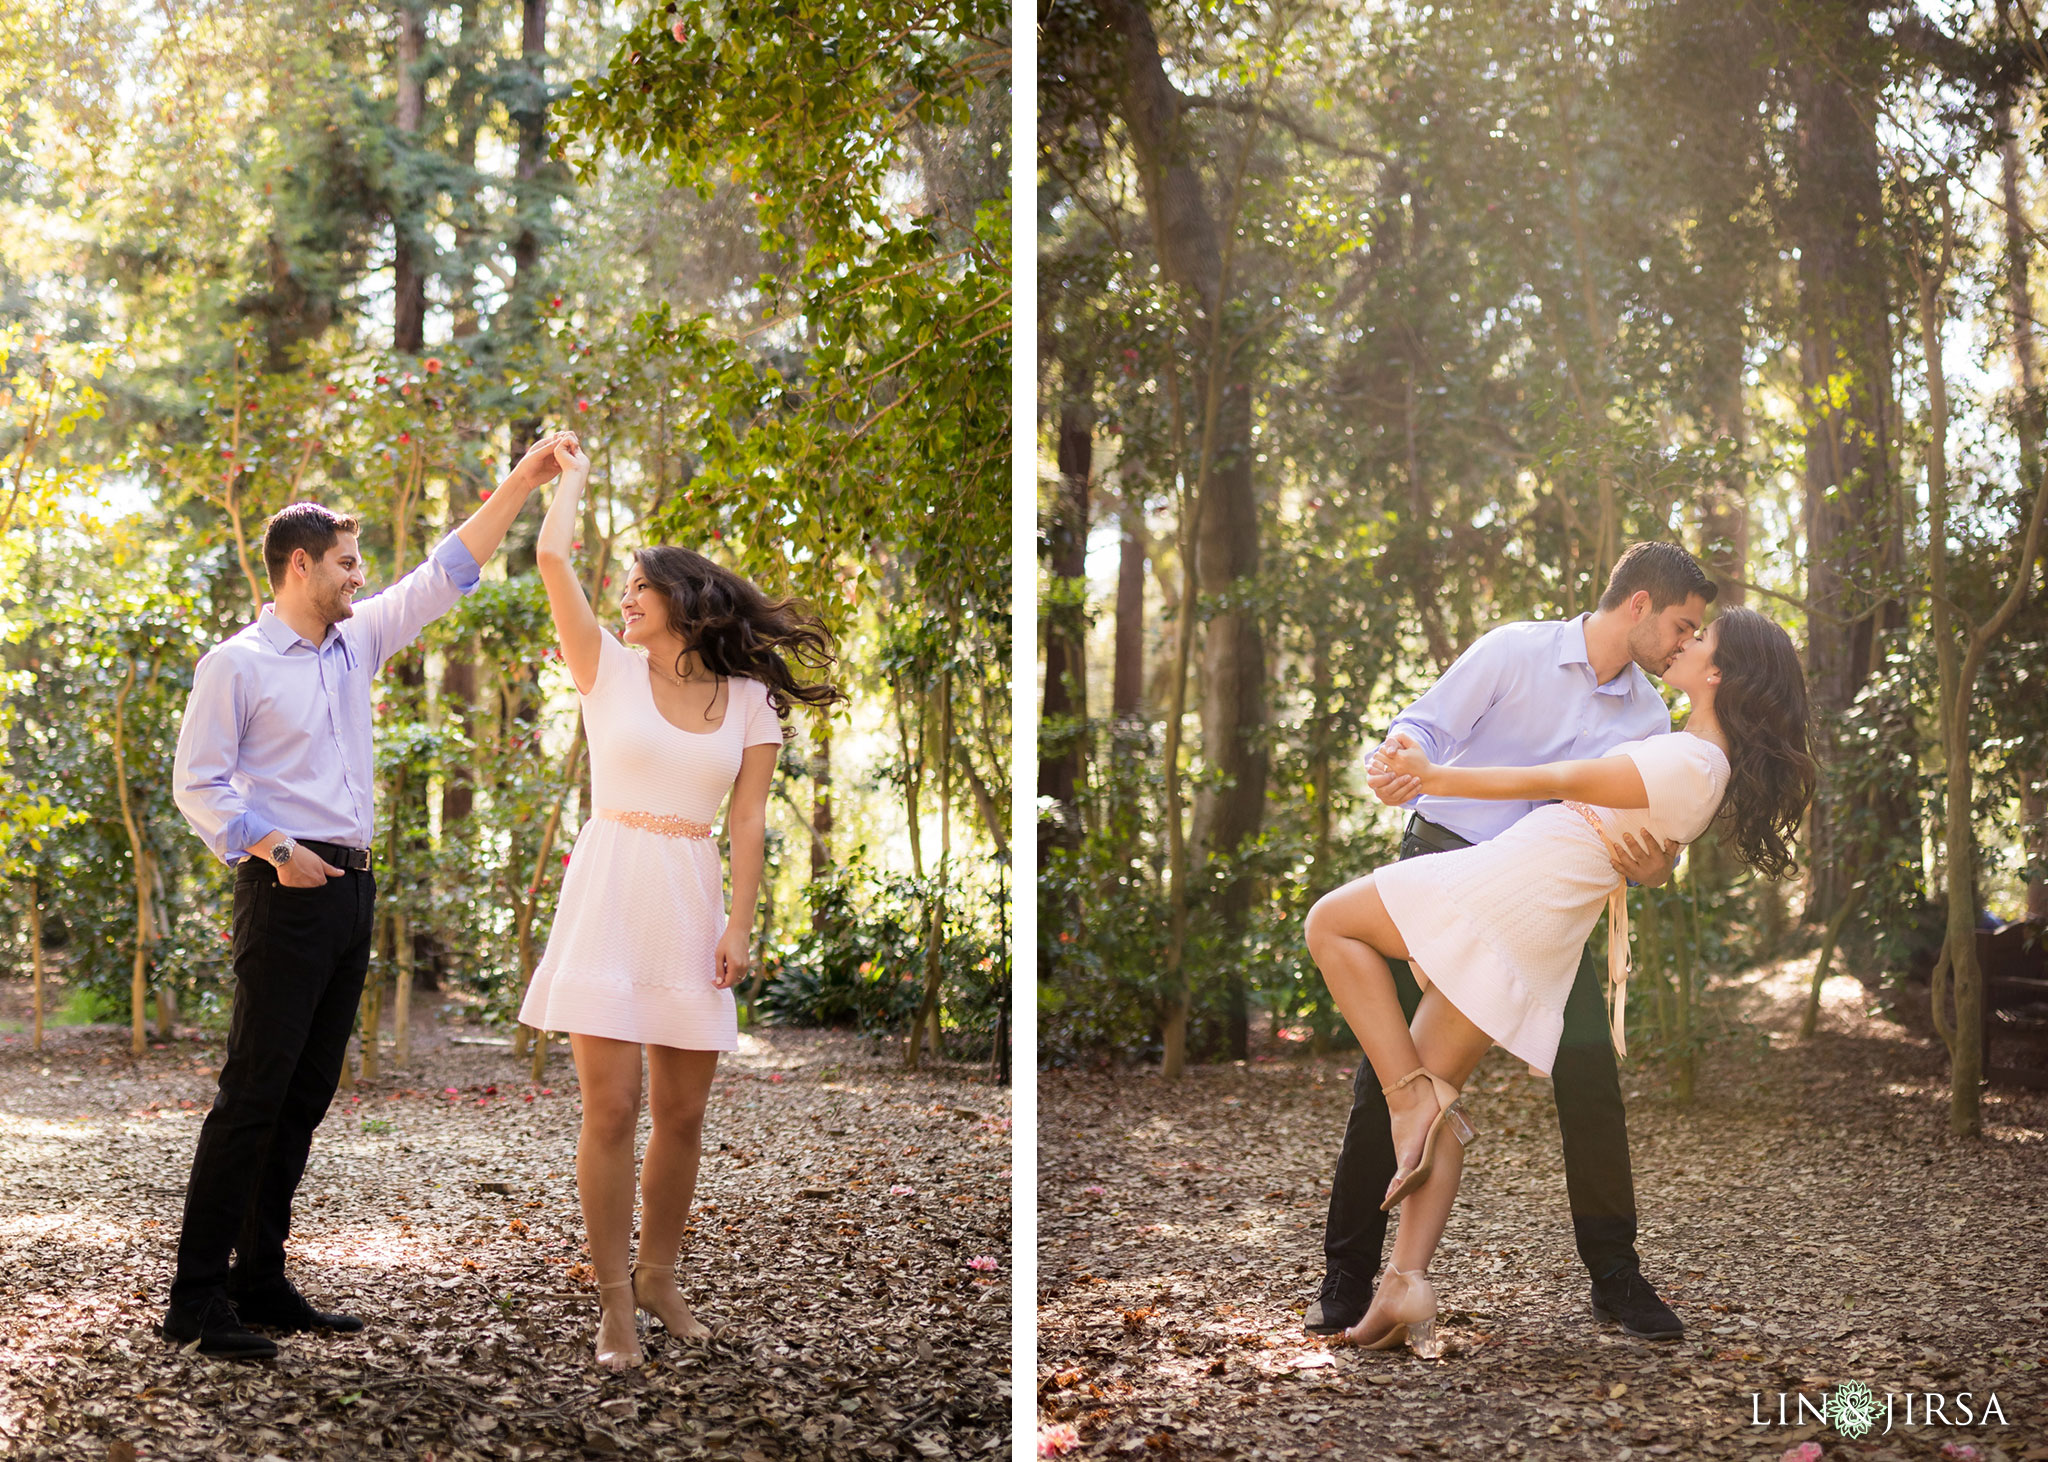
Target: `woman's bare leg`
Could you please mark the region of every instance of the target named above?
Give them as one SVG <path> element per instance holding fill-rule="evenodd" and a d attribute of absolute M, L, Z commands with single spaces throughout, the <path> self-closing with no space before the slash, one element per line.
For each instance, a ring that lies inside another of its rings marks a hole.
<path fill-rule="evenodd" d="M 1457 1192 L 1463 1165 L 1463 1147 L 1454 1136 L 1441 1136 L 1428 1179 L 1402 1201 L 1389 1267 L 1406 1275 L 1421 1275 L 1427 1268 L 1446 1225 Z M 1432 1073 L 1461 1088 L 1493 1042 L 1447 1001 L 1439 989 L 1426 988 L 1411 1031 L 1421 1061 Z M 1395 1320 L 1415 1321 L 1413 1307 L 1419 1299 L 1426 1308 L 1435 1305 L 1426 1281 L 1418 1278 L 1378 1285 L 1369 1309 L 1352 1333 L 1356 1338 L 1385 1335 Z M 1422 1354 L 1436 1354 L 1435 1345 L 1423 1350 L 1413 1330 L 1409 1338 Z M 1427 1336 L 1432 1328 L 1427 1325 L 1419 1333 Z"/>
<path fill-rule="evenodd" d="M 1460 1184 L 1464 1155 L 1463 1145 L 1454 1137 L 1440 1138 L 1430 1177 L 1402 1202 L 1391 1262 L 1403 1271 L 1425 1270 L 1432 1258 L 1447 1224 Z M 1462 1014 L 1434 986 L 1425 992 L 1416 1012 L 1411 1034 L 1424 1065 L 1461 1089 L 1493 1043 L 1490 1037 Z"/>
<path fill-rule="evenodd" d="M 1377 890 L 1370 874 L 1327 894 L 1313 906 L 1305 923 L 1305 939 L 1319 970 L 1380 1083 L 1386 1087 L 1422 1065 L 1386 957 L 1408 958 L 1408 951 Z M 1387 1095 L 1398 1170 L 1406 1173 L 1419 1160 L 1427 1130 L 1441 1108 L 1432 1083 L 1418 1081 Z"/>
<path fill-rule="evenodd" d="M 636 1043 L 572 1033 L 570 1039 L 584 1106 L 577 1150 L 577 1182 L 592 1264 L 600 1286 L 628 1283 L 635 1182 L 634 1142 L 641 1095 L 641 1047 Z M 598 1352 L 620 1353 L 636 1349 L 631 1302 L 602 1304 Z M 621 1287 L 609 1293 L 623 1297 L 629 1292 Z"/>
<path fill-rule="evenodd" d="M 703 1119 L 719 1053 L 650 1046 L 648 1050 L 652 1131 L 641 1169 L 642 1210 L 640 1260 L 635 1272 L 635 1293 L 641 1305 L 655 1314 L 672 1333 L 684 1338 L 702 1338 L 710 1333 L 694 1316 L 675 1282 L 673 1271 L 693 1199 L 700 1163 Z"/>

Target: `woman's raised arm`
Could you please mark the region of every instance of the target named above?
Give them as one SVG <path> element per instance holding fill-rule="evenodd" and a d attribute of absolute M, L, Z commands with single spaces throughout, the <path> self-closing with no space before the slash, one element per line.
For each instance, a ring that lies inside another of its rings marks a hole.
<path fill-rule="evenodd" d="M 1490 800 L 1573 800 L 1615 809 L 1637 809 L 1649 806 L 1646 786 L 1633 758 L 1619 753 L 1595 759 L 1559 761 L 1526 767 L 1436 767 L 1405 733 L 1397 733 L 1386 749 L 1375 755 L 1375 764 L 1384 761 L 1388 771 L 1418 777 L 1423 794 Z"/>
<path fill-rule="evenodd" d="M 537 565 L 548 596 L 563 658 L 579 691 L 588 694 L 596 683 L 602 632 L 571 558 L 576 517 L 592 463 L 572 438 L 557 445 L 555 454 L 561 470 L 556 489 L 538 535 L 536 546 Z"/>

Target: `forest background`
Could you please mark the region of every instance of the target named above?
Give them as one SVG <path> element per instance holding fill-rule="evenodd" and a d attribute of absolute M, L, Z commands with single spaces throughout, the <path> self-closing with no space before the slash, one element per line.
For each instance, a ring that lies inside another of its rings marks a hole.
<path fill-rule="evenodd" d="M 1039 741 L 1041 1032 L 1049 1062 L 1247 1059 L 1255 1027 L 1320 1049 L 1343 1030 L 1298 935 L 1320 894 L 1396 855 L 1398 819 L 1369 796 L 1358 765 L 1393 715 L 1493 624 L 1590 610 L 1619 551 L 1638 538 L 1675 538 L 1699 553 L 1730 603 L 1771 612 L 1803 646 L 1824 773 L 1791 884 L 1756 881 L 1709 838 L 1667 887 L 1636 892 L 1635 1052 L 1667 1065 L 1684 1100 L 1706 1030 L 1698 1000 L 1708 975 L 1819 942 L 1816 996 L 1833 952 L 1895 1011 L 1914 1007 L 1948 1042 L 1954 1130 L 1977 1130 L 1984 986 L 1972 935 L 1981 914 L 2048 919 L 2048 593 L 2043 586 L 2040 330 L 2046 49 L 2031 3 L 1875 5 L 1859 0 L 1628 0 L 1619 4 L 1056 1 L 1041 37 L 1039 178 L 1043 720 Z"/>
<path fill-rule="evenodd" d="M 258 542 L 266 514 L 303 497 L 361 515 L 372 591 L 418 563 L 545 428 L 577 427 L 596 462 L 578 549 L 601 617 L 616 623 L 613 577 L 637 544 L 682 542 L 818 607 L 840 639 L 849 706 L 827 717 L 799 708 L 774 787 L 756 979 L 739 993 L 756 1018 L 855 1027 L 1008 1072 L 1008 12 L 982 0 L 935 5 L 685 0 L 640 10 L 546 0 L 144 4 L 0 0 L 0 964 L 38 984 L 62 981 L 56 1017 L 127 1021 L 134 1043 L 225 1012 L 229 879 L 173 807 L 170 765 L 193 664 L 267 599 Z M 383 671 L 375 692 L 380 942 L 364 1008 L 363 1072 L 407 1051 L 412 991 L 463 991 L 507 1022 L 545 941 L 562 866 L 590 799 L 578 717 L 532 559 L 544 490 L 472 595 Z"/>

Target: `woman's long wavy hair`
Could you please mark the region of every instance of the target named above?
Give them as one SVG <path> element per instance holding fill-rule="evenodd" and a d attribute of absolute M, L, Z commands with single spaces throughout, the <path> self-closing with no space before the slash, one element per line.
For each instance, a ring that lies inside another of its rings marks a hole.
<path fill-rule="evenodd" d="M 750 581 L 694 551 L 668 544 L 638 549 L 633 561 L 666 605 L 668 625 L 715 675 L 761 680 L 778 715 L 786 716 L 792 701 L 821 708 L 846 699 L 827 676 L 836 659 L 833 640 L 814 611 L 799 599 L 772 599 Z M 791 664 L 813 673 L 809 680 L 800 680 Z"/>
<path fill-rule="evenodd" d="M 1817 766 L 1810 752 L 1809 705 L 1803 670 L 1788 633 L 1763 613 L 1734 606 L 1717 615 L 1714 663 L 1720 674 L 1713 710 L 1730 747 L 1730 779 L 1719 817 L 1727 822 L 1738 857 L 1761 875 L 1778 879 L 1795 869 L 1791 845 L 1816 786 Z"/>

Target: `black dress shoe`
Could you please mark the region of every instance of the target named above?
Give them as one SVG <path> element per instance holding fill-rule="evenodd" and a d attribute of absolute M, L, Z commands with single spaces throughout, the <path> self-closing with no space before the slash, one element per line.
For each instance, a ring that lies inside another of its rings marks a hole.
<path fill-rule="evenodd" d="M 1351 1293 L 1348 1286 L 1333 1281 L 1341 1276 L 1327 1277 L 1319 1295 L 1310 1304 L 1304 1314 L 1304 1328 L 1308 1333 L 1318 1335 L 1335 1335 L 1350 1329 L 1362 1319 L 1370 1303 L 1372 1287 L 1368 1282 L 1361 1293 Z"/>
<path fill-rule="evenodd" d="M 1591 1304 L 1597 1318 L 1620 1326 L 1628 1335 L 1650 1340 L 1677 1340 L 1683 1336 L 1684 1324 L 1661 1299 L 1636 1266 L 1630 1266 L 1605 1279 L 1595 1279 L 1591 1286 Z"/>
<path fill-rule="evenodd" d="M 284 1331 L 330 1331 L 340 1333 L 354 1333 L 364 1329 L 364 1321 L 352 1315 L 323 1312 L 312 1307 L 288 1280 L 280 1279 L 259 1289 L 235 1293 L 234 1305 L 246 1322 Z"/>
<path fill-rule="evenodd" d="M 278 1347 L 274 1342 L 247 1329 L 239 1317 L 235 1306 L 226 1296 L 215 1293 L 191 1305 L 172 1304 L 159 1328 L 161 1337 L 183 1346 L 197 1342 L 198 1353 L 208 1356 L 242 1360 L 270 1359 L 277 1355 Z"/>

